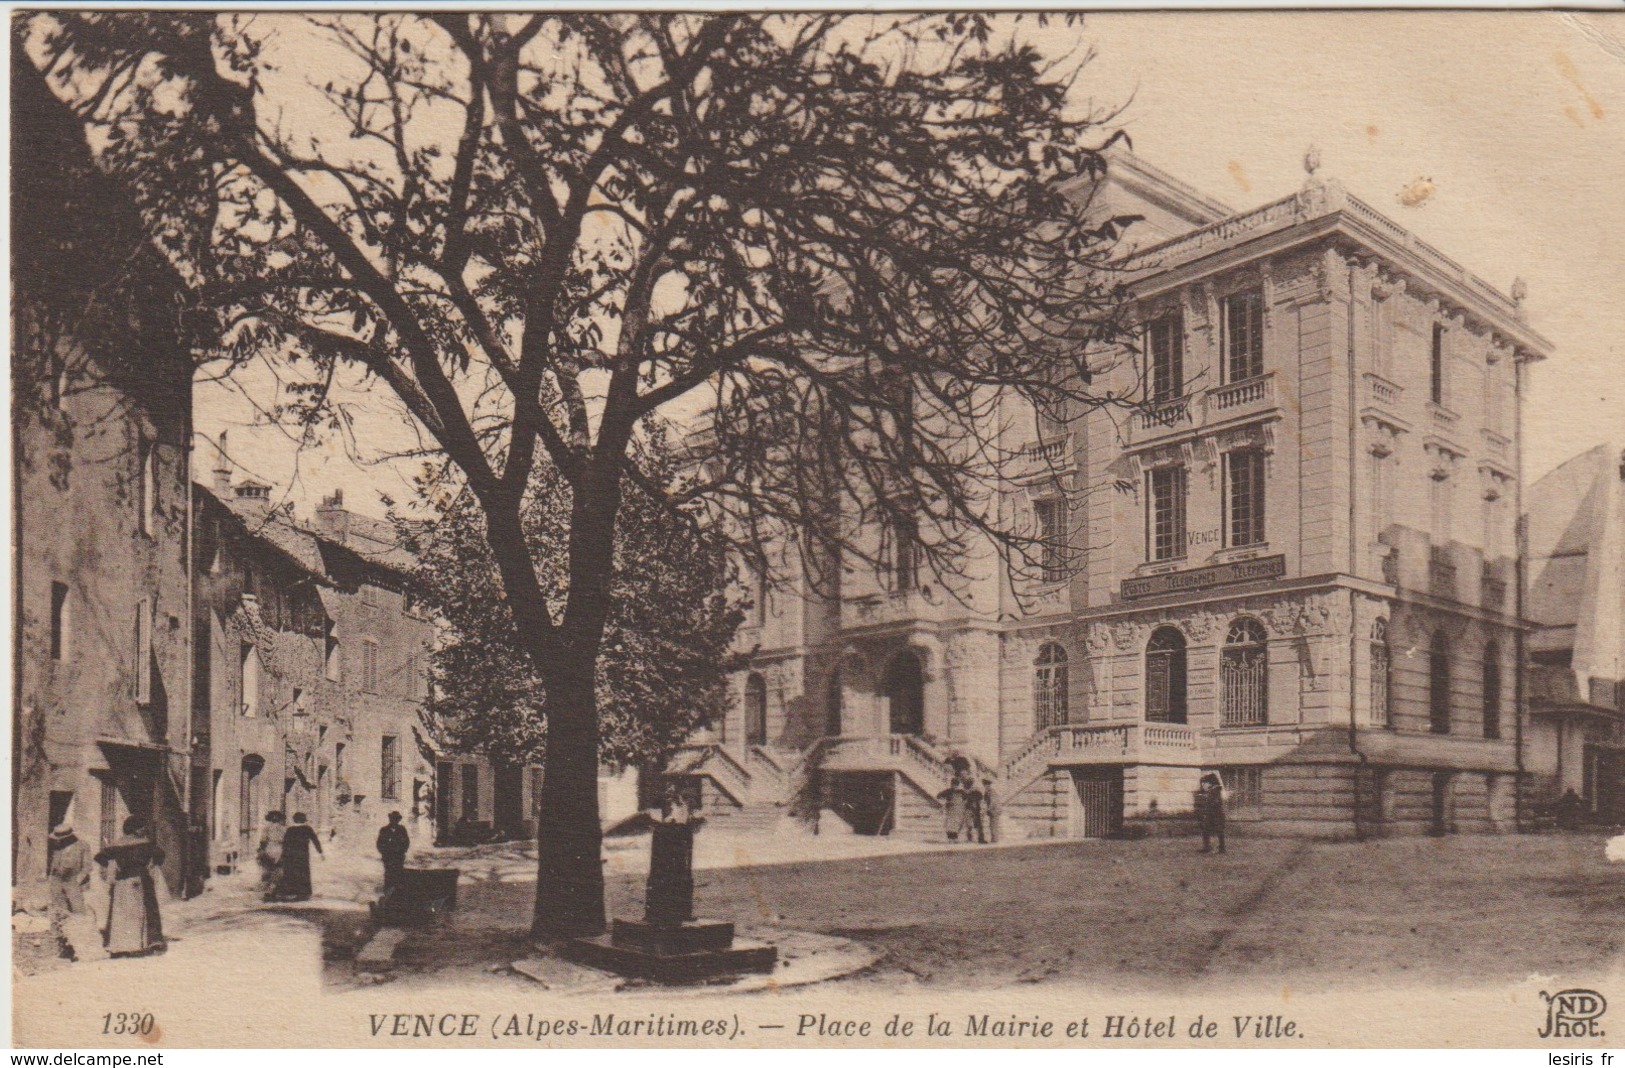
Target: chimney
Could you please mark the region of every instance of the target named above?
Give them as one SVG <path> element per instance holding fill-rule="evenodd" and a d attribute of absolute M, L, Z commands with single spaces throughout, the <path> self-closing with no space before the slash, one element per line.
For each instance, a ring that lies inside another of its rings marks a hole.
<path fill-rule="evenodd" d="M 227 438 L 227 431 L 222 431 L 219 436 L 217 448 L 217 461 L 213 471 L 213 478 L 212 489 L 218 497 L 229 500 L 231 493 L 230 479 L 232 468 L 226 452 Z"/>
<path fill-rule="evenodd" d="M 347 542 L 349 523 L 349 513 L 343 508 L 343 492 L 341 488 L 336 490 L 330 495 L 324 496 L 315 514 L 317 531 L 342 545 Z"/>
<path fill-rule="evenodd" d="M 232 491 L 235 510 L 247 519 L 262 522 L 267 518 L 271 507 L 271 487 L 255 480 L 250 479 L 236 485 Z"/>

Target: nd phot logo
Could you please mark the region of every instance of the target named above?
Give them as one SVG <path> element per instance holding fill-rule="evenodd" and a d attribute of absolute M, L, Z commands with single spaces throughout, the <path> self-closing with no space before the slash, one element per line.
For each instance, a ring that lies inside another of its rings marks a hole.
<path fill-rule="evenodd" d="M 1542 1038 L 1599 1038 L 1605 1035 L 1598 1022 L 1607 1010 L 1607 1003 L 1602 995 L 1593 990 L 1574 988 L 1551 994 L 1543 991 L 1539 994 L 1547 1003 L 1547 1016 L 1545 1026 L 1538 1034 Z"/>

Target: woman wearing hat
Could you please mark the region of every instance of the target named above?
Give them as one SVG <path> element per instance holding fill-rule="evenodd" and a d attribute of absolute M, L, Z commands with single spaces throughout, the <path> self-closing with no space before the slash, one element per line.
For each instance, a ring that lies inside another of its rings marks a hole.
<path fill-rule="evenodd" d="M 50 834 L 51 855 L 48 870 L 50 886 L 50 917 L 53 931 L 63 955 L 75 960 L 97 959 L 102 955 L 102 941 L 97 920 L 91 908 L 91 888 L 95 867 L 88 845 L 76 836 L 70 820 L 64 819 Z"/>
<path fill-rule="evenodd" d="M 165 944 L 153 869 L 164 861 L 164 851 L 150 840 L 145 822 L 139 817 L 133 815 L 124 822 L 122 835 L 95 856 L 96 863 L 108 866 L 112 881 L 109 903 L 105 945 L 108 953 L 114 956 L 140 955 L 162 949 Z"/>

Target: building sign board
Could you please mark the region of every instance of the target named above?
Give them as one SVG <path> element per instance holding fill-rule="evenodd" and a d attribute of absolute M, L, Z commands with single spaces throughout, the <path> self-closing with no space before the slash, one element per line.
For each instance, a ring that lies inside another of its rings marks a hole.
<path fill-rule="evenodd" d="M 1254 559 L 1237 561 L 1189 570 L 1170 572 L 1124 579 L 1121 585 L 1121 597 L 1126 600 L 1168 593 L 1193 591 L 1245 582 L 1281 578 L 1285 573 L 1285 558 L 1283 554 Z"/>

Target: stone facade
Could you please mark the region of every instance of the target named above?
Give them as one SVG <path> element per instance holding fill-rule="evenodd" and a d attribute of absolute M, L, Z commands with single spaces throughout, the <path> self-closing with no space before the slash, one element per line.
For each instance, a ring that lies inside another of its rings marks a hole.
<path fill-rule="evenodd" d="M 388 526 L 344 512 L 330 500 L 319 515 L 319 529 L 304 528 L 272 509 L 266 488 L 249 480 L 229 487 L 229 471 L 221 470 L 212 490 L 195 486 L 198 562 L 195 583 L 195 691 L 199 722 L 208 722 L 195 763 L 208 785 L 205 813 L 213 865 L 217 872 L 250 868 L 266 811 L 304 812 L 319 831 L 366 846 L 391 809 L 403 811 L 414 840 L 428 842 L 431 822 L 428 793 L 433 771 L 423 744 L 422 708 L 434 622 L 408 605 Z M 365 526 L 375 537 L 364 540 L 341 525 Z"/>
<path fill-rule="evenodd" d="M 126 817 L 146 818 L 165 852 L 164 883 L 179 893 L 200 865 L 188 849 L 188 756 L 191 742 L 187 554 L 191 361 L 172 331 L 178 282 L 144 240 L 139 221 L 91 162 L 81 128 L 23 60 L 12 65 L 13 105 L 32 119 L 13 134 L 13 390 L 14 684 L 11 853 L 17 905 L 43 906 L 49 830 L 67 818 L 93 848 L 118 835 Z"/>
<path fill-rule="evenodd" d="M 1568 461 L 1532 485 L 1527 498 L 1528 588 L 1526 613 L 1536 627 L 1529 637 L 1530 766 L 1535 772 L 1533 793 L 1537 803 L 1555 810 L 1564 793 L 1573 790 L 1589 816 L 1612 825 L 1625 821 L 1625 448 L 1604 444 Z"/>
<path fill-rule="evenodd" d="M 1189 823 L 1193 789 L 1206 769 L 1226 778 L 1233 817 L 1273 831 L 1331 836 L 1511 829 L 1517 821 L 1526 722 L 1516 709 L 1521 627 L 1517 615 L 1518 407 L 1525 373 L 1550 347 L 1524 320 L 1520 301 L 1500 293 L 1311 169 L 1301 193 L 1239 216 L 1131 157 L 1117 157 L 1098 201 L 1148 218 L 1127 256 L 1141 341 L 1101 367 L 1093 388 L 1131 401 L 1060 419 L 1006 409 L 999 443 L 1014 458 L 1004 487 L 1012 516 L 1059 547 L 1025 576 L 1008 577 L 989 554 L 951 594 L 926 583 L 903 589 L 853 567 L 819 590 L 806 582 L 772 593 L 740 640 L 757 655 L 723 731 L 696 742 L 731 749 L 746 771 L 757 761 L 788 769 L 791 783 L 825 780 L 812 797 L 828 808 L 844 777 L 894 775 L 890 814 L 859 814 L 866 830 L 914 823 L 897 797 L 934 796 L 957 756 L 993 781 L 1008 835 L 1090 835 Z"/>

